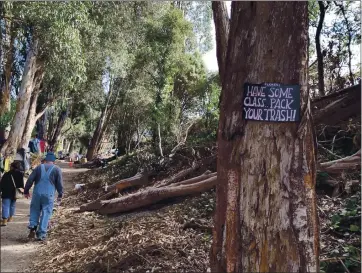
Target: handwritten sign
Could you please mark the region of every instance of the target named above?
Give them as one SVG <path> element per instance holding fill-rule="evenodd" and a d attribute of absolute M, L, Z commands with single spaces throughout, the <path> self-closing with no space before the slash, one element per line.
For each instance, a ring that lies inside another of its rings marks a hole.
<path fill-rule="evenodd" d="M 283 85 L 276 83 L 270 83 L 256 84 L 244 83 L 243 115 L 244 119 L 249 120 L 285 122 L 294 122 L 299 121 L 300 109 L 300 85 Z"/>

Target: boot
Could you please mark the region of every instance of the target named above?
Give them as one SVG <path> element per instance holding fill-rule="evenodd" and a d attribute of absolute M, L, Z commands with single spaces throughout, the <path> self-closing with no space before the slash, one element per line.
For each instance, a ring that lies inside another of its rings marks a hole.
<path fill-rule="evenodd" d="M 13 217 L 11 215 L 7 220 L 7 222 L 11 222 L 13 219 Z"/>
<path fill-rule="evenodd" d="M 36 226 L 35 228 L 31 228 L 28 236 L 29 239 L 35 239 L 36 235 Z"/>
<path fill-rule="evenodd" d="M 6 226 L 7 224 L 7 219 L 2 219 L 1 224 L 1 226 Z"/>

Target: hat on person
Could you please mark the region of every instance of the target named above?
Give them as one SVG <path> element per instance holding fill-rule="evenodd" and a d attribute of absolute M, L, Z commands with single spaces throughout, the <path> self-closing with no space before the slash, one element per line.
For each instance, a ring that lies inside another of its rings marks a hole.
<path fill-rule="evenodd" d="M 46 154 L 45 161 L 50 161 L 54 162 L 56 161 L 56 157 L 54 153 L 53 152 L 49 152 Z"/>
<path fill-rule="evenodd" d="M 18 161 L 14 161 L 16 162 L 12 162 L 10 166 L 12 166 L 10 167 L 16 170 L 20 170 L 21 168 L 21 163 Z"/>

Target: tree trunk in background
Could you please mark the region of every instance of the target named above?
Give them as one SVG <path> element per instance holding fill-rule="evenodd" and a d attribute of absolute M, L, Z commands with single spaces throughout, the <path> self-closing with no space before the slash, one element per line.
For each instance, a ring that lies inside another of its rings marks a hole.
<path fill-rule="evenodd" d="M 68 103 L 67 109 L 62 111 L 59 116 L 54 132 L 51 138 L 48 142 L 49 146 L 49 150 L 54 152 L 55 151 L 55 147 L 58 141 L 59 137 L 61 133 L 61 129 L 62 129 L 68 116 L 69 112 L 69 105 Z"/>
<path fill-rule="evenodd" d="M 68 153 L 70 153 L 74 150 L 73 149 L 74 140 L 72 140 L 71 139 L 70 144 L 68 148 Z"/>
<path fill-rule="evenodd" d="M 12 68 L 13 64 L 14 56 L 14 43 L 16 35 L 14 28 L 14 24 L 8 19 L 4 19 L 5 23 L 5 45 L 3 48 L 4 52 L 3 57 L 4 55 L 4 62 L 2 83 L 0 97 L 0 117 L 5 113 L 10 111 L 10 101 L 11 84 L 10 86 Z"/>
<path fill-rule="evenodd" d="M 319 237 L 315 189 L 316 168 L 315 163 L 315 151 L 307 85 L 308 45 L 308 2 L 241 2 L 232 2 L 232 13 L 226 59 L 225 76 L 222 97 L 218 134 L 217 199 L 211 256 L 211 268 L 213 272 L 319 272 Z M 301 88 L 301 123 L 256 122 L 243 120 L 243 86 L 245 82 L 255 83 L 272 82 L 287 84 L 299 84 Z"/>
<path fill-rule="evenodd" d="M 11 128 L 8 139 L 4 144 L 0 152 L 7 155 L 14 154 L 20 143 L 22 138 L 28 114 L 32 92 L 33 91 L 34 83 L 37 72 L 41 65 L 37 64 L 37 57 L 36 57 L 38 45 L 38 41 L 36 39 L 31 45 L 28 53 L 26 59 L 22 81 L 19 92 L 15 115 L 13 119 Z"/>
<path fill-rule="evenodd" d="M 47 134 L 47 119 L 48 115 L 47 110 L 45 110 L 43 115 L 37 120 L 36 125 L 37 123 L 37 128 L 38 136 L 41 140 L 42 139 L 46 138 Z"/>
<path fill-rule="evenodd" d="M 316 32 L 315 40 L 316 44 L 316 49 L 318 65 L 318 88 L 320 97 L 325 95 L 324 78 L 324 71 L 323 56 L 320 43 L 320 38 L 321 32 L 323 25 L 325 16 L 326 8 L 324 5 L 323 1 L 318 1 L 319 6 L 320 16 Z"/>
<path fill-rule="evenodd" d="M 105 124 L 111 96 L 113 90 L 112 86 L 110 86 L 109 91 L 107 98 L 107 100 L 104 108 L 101 114 L 101 116 L 97 124 L 97 126 L 93 134 L 91 142 L 89 147 L 88 148 L 86 157 L 88 161 L 92 160 L 93 159 L 101 141 L 101 137 L 103 137 L 103 135 L 105 128 L 103 128 Z"/>
<path fill-rule="evenodd" d="M 96 153 L 100 153 L 99 152 L 101 149 L 101 145 L 102 141 L 104 138 L 105 132 L 107 131 L 109 124 L 110 121 L 112 117 L 117 104 L 118 99 L 120 91 L 120 88 L 118 87 L 114 98 L 112 103 L 107 112 L 106 115 L 103 127 L 101 129 L 99 136 L 98 144 L 96 147 Z M 117 80 L 117 83 L 120 84 L 120 81 Z"/>
<path fill-rule="evenodd" d="M 354 78 L 352 70 L 352 63 L 351 65 L 352 59 L 351 45 L 352 41 L 352 31 L 350 23 L 346 15 L 344 4 L 343 2 L 338 3 L 337 1 L 334 1 L 335 5 L 339 7 L 344 19 L 344 23 L 346 24 L 348 41 L 347 40 L 348 56 L 348 60 L 349 76 L 350 84 L 353 85 L 354 85 Z"/>

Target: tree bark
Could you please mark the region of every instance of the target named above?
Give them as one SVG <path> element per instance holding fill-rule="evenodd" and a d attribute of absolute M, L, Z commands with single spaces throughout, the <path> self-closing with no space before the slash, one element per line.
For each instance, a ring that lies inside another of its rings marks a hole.
<path fill-rule="evenodd" d="M 36 82 L 33 89 L 33 95 L 32 95 L 28 114 L 27 119 L 22 138 L 20 143 L 20 147 L 26 149 L 28 146 L 31 136 L 33 130 L 36 124 L 36 121 L 43 115 L 45 110 L 39 113 L 36 113 L 36 110 L 38 97 L 41 91 L 42 91 L 40 86 L 43 80 L 44 75 L 44 71 L 38 71 L 40 76 L 36 76 Z"/>
<path fill-rule="evenodd" d="M 226 63 L 225 76 L 222 95 L 218 135 L 218 182 L 216 192 L 217 199 L 211 256 L 211 271 L 216 272 L 319 272 L 319 234 L 317 216 L 315 189 L 316 168 L 315 163 L 315 150 L 307 85 L 308 11 L 307 2 L 241 2 L 232 2 L 232 11 Z M 287 84 L 299 84 L 301 88 L 301 123 L 274 123 L 245 121 L 242 114 L 243 96 L 242 86 L 246 82 L 256 83 L 271 82 Z"/>
<path fill-rule="evenodd" d="M 319 20 L 316 32 L 315 40 L 316 44 L 316 49 L 318 65 L 318 87 L 320 97 L 325 95 L 324 78 L 324 69 L 323 56 L 320 43 L 320 36 L 324 21 L 326 8 L 324 5 L 323 1 L 318 1 L 320 14 Z"/>
<path fill-rule="evenodd" d="M 31 45 L 28 53 L 26 59 L 22 81 L 19 92 L 15 115 L 13 119 L 11 129 L 7 140 L 1 149 L 1 153 L 8 155 L 14 154 L 20 143 L 22 138 L 28 114 L 32 92 L 33 91 L 34 81 L 35 75 L 38 69 L 41 69 L 37 61 L 37 57 L 38 41 L 35 39 Z"/>
<path fill-rule="evenodd" d="M 47 112 L 47 108 L 45 108 L 43 113 L 39 119 L 38 119 L 36 123 L 37 123 L 37 129 L 38 135 L 40 139 L 45 139 L 47 136 L 47 119 L 48 117 Z"/>
<path fill-rule="evenodd" d="M 220 76 L 222 84 L 224 83 L 224 74 L 226 63 L 226 57 L 228 41 L 229 29 L 229 18 L 225 2 L 219 1 L 213 1 L 212 4 L 213 16 L 215 24 L 215 31 L 217 47 L 216 49 L 219 71 Z"/>
<path fill-rule="evenodd" d="M 5 23 L 5 46 L 3 47 L 5 50 L 4 58 L 5 60 L 2 83 L 0 97 L 0 117 L 5 113 L 10 111 L 10 97 L 11 85 L 10 85 L 14 56 L 14 50 L 15 52 L 14 44 L 16 36 L 16 33 L 14 29 L 14 23 L 9 19 L 4 19 Z"/>
<path fill-rule="evenodd" d="M 104 133 L 104 128 L 103 128 L 105 124 L 108 110 L 111 97 L 113 90 L 113 88 L 111 84 L 109 90 L 105 106 L 102 112 L 96 128 L 93 134 L 90 145 L 88 148 L 86 156 L 87 160 L 89 161 L 93 159 L 97 150 L 100 144 L 101 140 L 102 130 Z M 112 81 L 112 80 L 113 79 L 109 80 Z"/>
<path fill-rule="evenodd" d="M 127 196 L 105 201 L 101 201 L 100 207 L 98 211 L 101 214 L 111 214 L 129 211 L 149 205 L 153 204 L 165 199 L 194 194 L 203 192 L 207 190 L 211 189 L 215 186 L 216 182 L 216 177 L 212 177 L 208 179 L 197 183 L 189 185 L 183 185 L 176 187 L 171 187 L 153 188 L 149 190 L 135 193 Z"/>
<path fill-rule="evenodd" d="M 56 127 L 52 136 L 48 143 L 49 145 L 49 150 L 54 152 L 55 148 L 55 146 L 57 143 L 63 127 L 68 116 L 69 112 L 69 103 L 67 107 L 67 108 L 61 112 L 58 118 L 58 120 L 56 124 Z"/>

